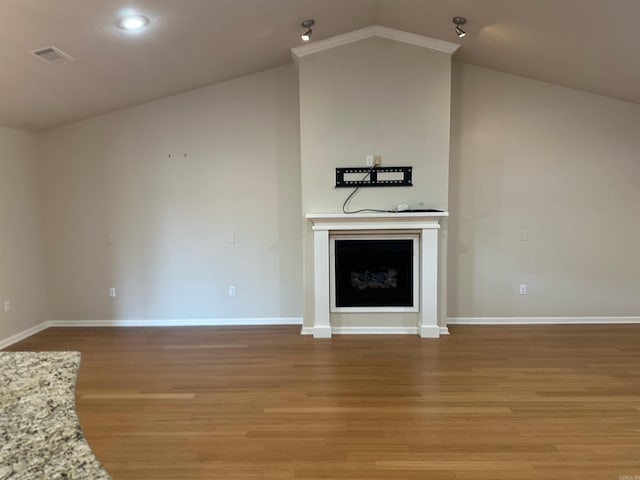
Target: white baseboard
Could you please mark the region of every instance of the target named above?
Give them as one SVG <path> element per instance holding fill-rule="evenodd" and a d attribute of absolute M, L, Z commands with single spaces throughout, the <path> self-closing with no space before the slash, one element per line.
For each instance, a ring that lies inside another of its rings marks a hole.
<path fill-rule="evenodd" d="M 575 324 L 635 324 L 640 323 L 640 316 L 617 316 L 585 317 L 563 316 L 561 317 L 454 317 L 448 318 L 448 325 L 552 325 Z"/>
<path fill-rule="evenodd" d="M 182 319 L 142 320 L 53 320 L 44 322 L 5 339 L 0 339 L 0 349 L 2 349 L 19 342 L 37 333 L 50 327 L 164 327 L 197 326 L 249 326 L 272 325 L 302 325 L 302 317 L 267 317 L 265 318 L 242 318 L 208 319 Z"/>
<path fill-rule="evenodd" d="M 33 335 L 50 327 L 52 323 L 47 321 L 25 330 L 5 339 L 0 340 L 0 349 L 3 349 L 21 341 Z"/>
<path fill-rule="evenodd" d="M 159 319 L 137 320 L 130 319 L 124 320 L 52 320 L 49 326 L 60 327 L 168 327 L 191 326 L 249 326 L 272 325 L 302 325 L 302 317 L 266 317 L 264 318 L 228 318 L 206 319 Z"/>
<path fill-rule="evenodd" d="M 265 318 L 190 319 L 134 320 L 79 320 L 75 321 L 61 320 L 47 321 L 25 330 L 5 339 L 0 339 L 0 349 L 6 348 L 50 327 L 159 327 L 192 326 L 249 326 L 272 325 L 301 325 L 304 321 L 299 317 L 269 317 Z M 448 324 L 455 325 L 552 325 L 575 324 L 640 324 L 640 316 L 603 316 L 601 317 L 454 317 L 448 318 Z M 418 334 L 418 327 L 332 327 L 332 334 Z M 313 335 L 313 327 L 303 326 L 301 330 L 301 335 Z M 448 327 L 440 327 L 440 335 L 449 335 Z"/>

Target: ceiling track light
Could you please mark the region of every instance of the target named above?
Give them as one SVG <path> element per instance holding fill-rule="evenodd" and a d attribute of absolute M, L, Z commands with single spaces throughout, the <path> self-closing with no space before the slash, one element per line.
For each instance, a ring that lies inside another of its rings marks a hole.
<path fill-rule="evenodd" d="M 301 35 L 301 39 L 306 42 L 308 42 L 311 38 L 312 32 L 312 28 L 315 24 L 315 21 L 312 19 L 308 19 L 304 21 L 303 21 L 301 25 L 301 27 L 307 30 Z"/>
<path fill-rule="evenodd" d="M 458 16 L 454 17 L 452 21 L 456 25 L 455 30 L 456 33 L 459 38 L 462 38 L 466 36 L 466 32 L 460 28 L 460 25 L 462 25 L 466 24 L 466 19 L 463 17 Z"/>

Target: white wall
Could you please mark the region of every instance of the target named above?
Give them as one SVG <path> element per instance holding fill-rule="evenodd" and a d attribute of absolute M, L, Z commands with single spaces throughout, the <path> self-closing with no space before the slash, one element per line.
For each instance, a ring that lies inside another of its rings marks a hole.
<path fill-rule="evenodd" d="M 640 203 L 640 105 L 624 102 L 464 64 L 454 64 L 449 237 L 449 317 L 580 316 L 640 316 L 640 217 L 637 210 Z M 528 295 L 518 295 L 518 284 L 528 284 Z M 529 241 L 521 241 L 521 230 L 528 230 Z"/>
<path fill-rule="evenodd" d="M 269 317 L 302 317 L 302 274 L 298 102 L 297 78 L 294 66 L 286 66 L 52 130 L 41 135 L 39 146 L 44 181 L 43 190 L 50 314 L 53 320 L 122 320 Z M 109 286 L 118 289 L 116 298 L 108 298 Z M 229 285 L 236 286 L 237 297 L 228 296 Z"/>
<path fill-rule="evenodd" d="M 413 166 L 413 187 L 383 188 L 364 188 L 351 200 L 350 209 L 368 208 L 391 209 L 402 203 L 416 204 L 423 201 L 426 208 L 447 209 L 448 199 L 449 128 L 450 122 L 451 57 L 447 54 L 387 39 L 374 37 L 303 57 L 299 59 L 302 181 L 303 212 L 338 213 L 350 189 L 335 189 L 335 167 L 364 166 L 366 154 L 382 154 L 384 166 Z"/>
<path fill-rule="evenodd" d="M 384 166 L 413 166 L 413 187 L 362 188 L 349 204 L 349 211 L 364 208 L 390 210 L 400 203 L 446 210 L 448 205 L 451 58 L 449 54 L 378 37 L 360 41 L 301 57 L 299 61 L 302 183 L 302 207 L 304 213 L 339 213 L 351 189 L 335 188 L 335 167 L 364 166 L 366 154 L 382 154 Z M 332 326 L 356 325 L 416 326 L 418 314 L 347 314 L 332 316 Z M 305 326 L 313 324 L 313 295 L 312 234 L 307 221 L 305 239 Z"/>
<path fill-rule="evenodd" d="M 424 81 L 417 80 L 414 46 L 395 57 L 393 44 L 381 44 L 390 57 L 383 81 L 367 83 L 352 72 L 337 76 L 349 65 L 338 50 L 310 57 L 310 70 L 301 69 L 317 87 L 302 91 L 302 117 L 318 124 L 321 134 L 303 131 L 308 143 L 300 165 L 298 83 L 294 66 L 279 68 L 35 135 L 0 128 L 0 301 L 10 299 L 14 308 L 6 315 L 0 307 L 0 340 L 48 320 L 152 319 L 301 316 L 303 312 L 301 231 L 309 228 L 301 219 L 304 211 L 338 211 L 346 191 L 333 189 L 334 167 L 362 164 L 365 153 L 382 153 L 386 164 L 416 165 L 416 188 L 362 190 L 352 207 L 391 207 L 401 201 L 423 201 L 436 208 L 449 208 L 449 317 L 580 316 L 640 316 L 640 226 L 635 209 L 640 203 L 640 136 L 640 106 L 454 62 L 452 96 L 450 190 L 422 186 L 431 181 L 421 171 L 448 175 L 444 162 L 429 163 L 446 151 L 446 130 L 436 126 L 437 139 L 422 138 L 419 128 L 407 134 L 397 131 L 430 109 L 444 109 L 448 99 L 445 77 L 438 77 L 443 89 L 433 106 L 385 93 L 387 82 L 403 82 L 407 97 L 415 99 Z M 360 73 L 374 70 L 367 43 L 353 44 Z M 352 110 L 357 83 L 367 85 L 359 100 L 375 99 L 364 113 Z M 46 241 L 46 289 L 41 223 L 43 215 Z M 337 62 L 332 74 L 320 71 L 324 62 Z M 528 284 L 528 296 L 517 295 L 520 282 Z M 115 300 L 106 296 L 110 285 L 119 289 Z M 230 284 L 237 286 L 237 298 L 226 295 Z M 38 188 L 36 156 L 40 161 L 41 192 Z M 438 156 L 427 154 L 433 140 Z M 521 230 L 528 230 L 529 241 L 521 241 Z M 44 300 L 48 289 L 49 314 Z"/>
<path fill-rule="evenodd" d="M 36 144 L 35 135 L 0 127 L 0 341 L 46 321 L 46 293 L 44 273 L 44 251 L 42 241 L 39 187 L 39 183 L 36 159 Z M 10 312 L 4 312 L 4 300 L 10 300 Z"/>

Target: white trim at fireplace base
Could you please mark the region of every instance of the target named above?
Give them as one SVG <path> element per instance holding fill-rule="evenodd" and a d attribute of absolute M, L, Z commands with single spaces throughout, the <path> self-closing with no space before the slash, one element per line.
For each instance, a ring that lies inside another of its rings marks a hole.
<path fill-rule="evenodd" d="M 423 325 L 419 327 L 419 334 L 421 338 L 439 338 L 440 334 L 440 327 L 436 325 L 437 326 L 429 325 Z"/>
<path fill-rule="evenodd" d="M 315 326 L 314 328 L 313 326 L 311 333 L 312 333 L 314 338 L 331 338 L 333 330 L 331 326 Z"/>
<path fill-rule="evenodd" d="M 418 327 L 381 327 L 351 326 L 339 326 L 335 327 L 328 327 L 328 331 L 333 334 L 340 335 L 340 334 L 351 335 L 418 335 L 419 331 Z M 319 337 L 314 334 L 315 328 L 310 326 L 306 326 L 301 329 L 301 335 L 314 335 L 315 338 L 330 338 L 330 335 L 325 337 Z M 447 327 L 433 327 L 438 329 L 439 335 L 448 335 L 449 331 Z M 326 334 L 326 327 L 322 333 Z M 426 338 L 438 338 L 436 337 L 423 337 Z"/>
<path fill-rule="evenodd" d="M 636 324 L 640 323 L 640 316 L 555 316 L 553 317 L 451 317 L 446 321 L 450 325 L 555 325 L 578 324 Z"/>

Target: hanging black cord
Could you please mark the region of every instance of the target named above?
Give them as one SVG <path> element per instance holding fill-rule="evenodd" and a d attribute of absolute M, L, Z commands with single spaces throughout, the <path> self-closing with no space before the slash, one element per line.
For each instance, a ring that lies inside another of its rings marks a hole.
<path fill-rule="evenodd" d="M 346 208 L 348 203 L 351 199 L 358 191 L 368 176 L 376 169 L 376 165 L 375 165 L 369 169 L 359 182 L 355 189 L 349 195 L 344 202 L 342 207 L 343 213 L 348 214 L 352 214 L 364 212 L 368 212 L 385 213 L 389 212 L 388 210 L 366 209 L 361 209 L 354 211 L 347 211 Z"/>

